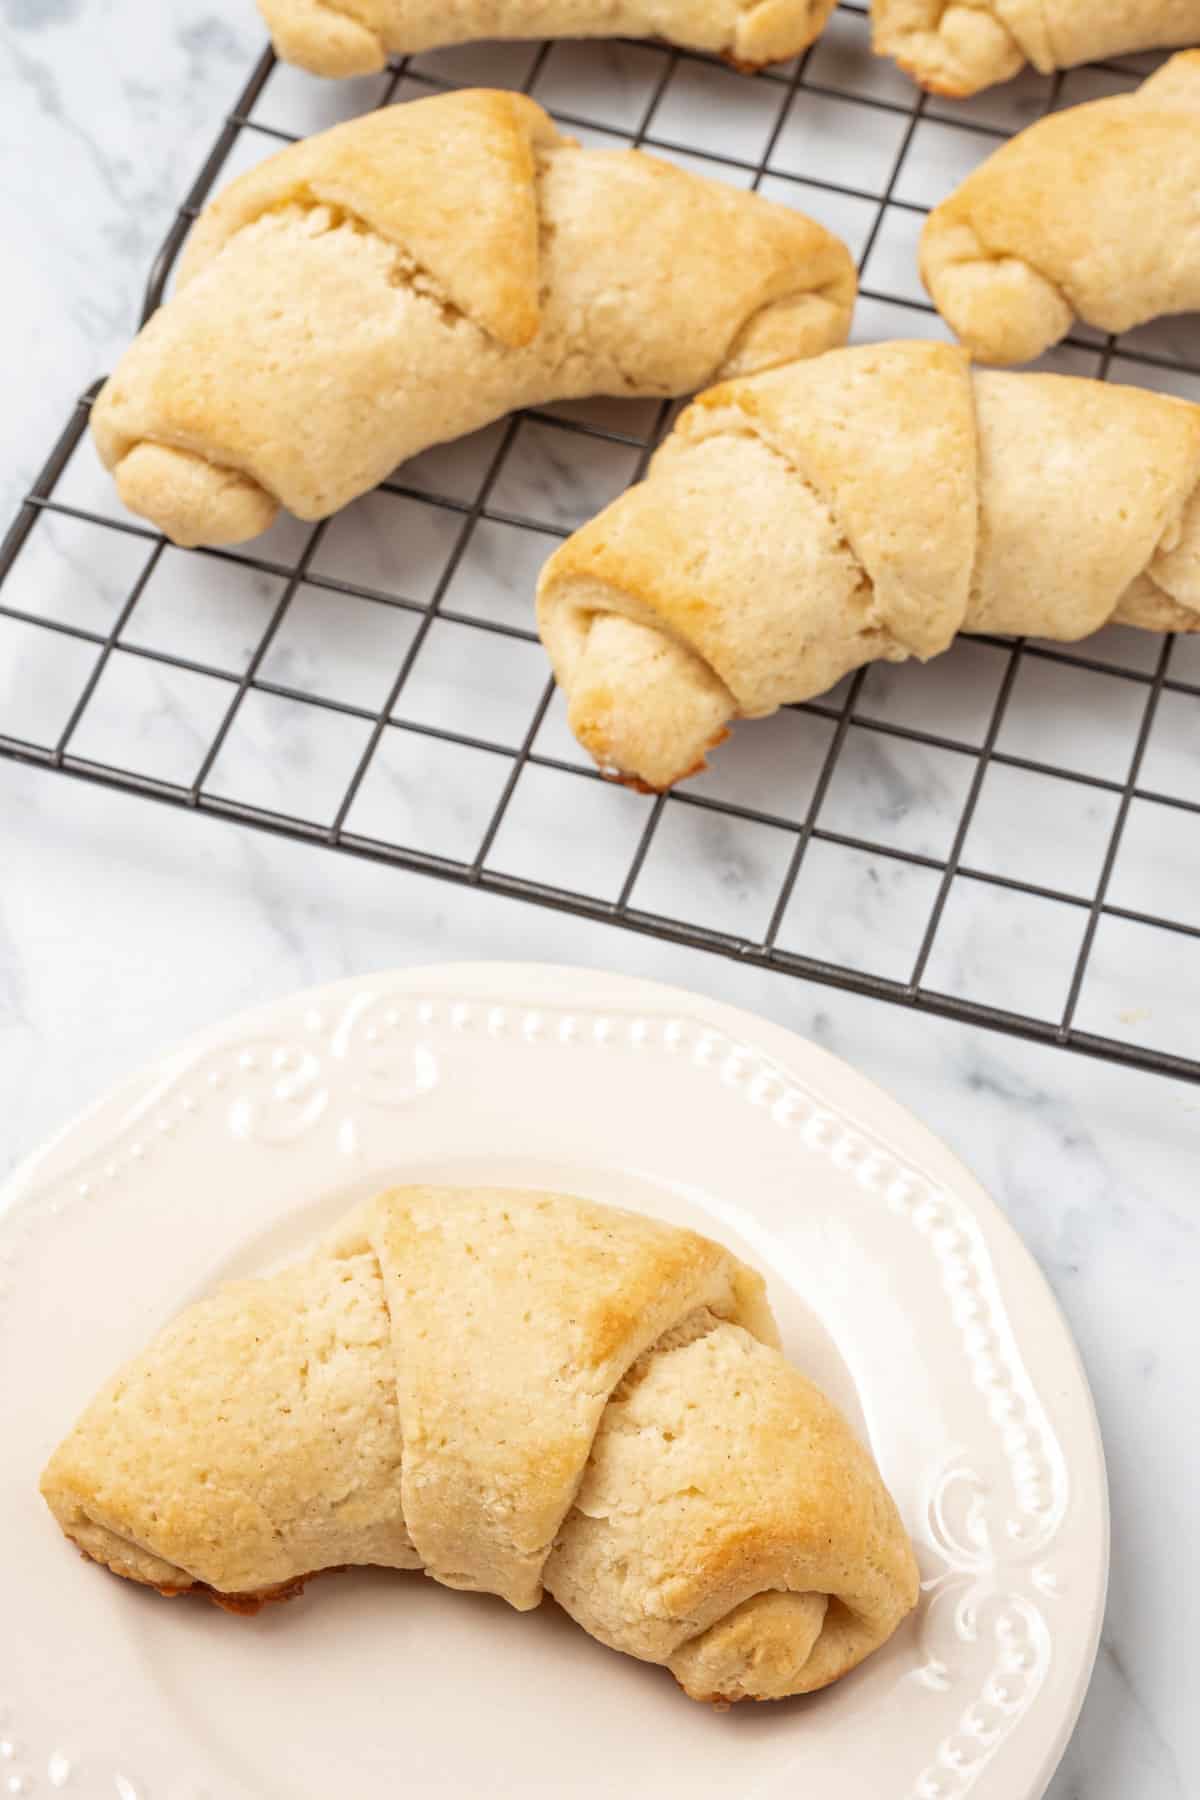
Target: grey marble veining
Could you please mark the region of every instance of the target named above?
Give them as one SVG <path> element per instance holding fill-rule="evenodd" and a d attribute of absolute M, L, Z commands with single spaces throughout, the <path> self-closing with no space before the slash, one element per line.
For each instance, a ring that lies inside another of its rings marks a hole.
<path fill-rule="evenodd" d="M 0 497 L 7 513 L 46 452 L 72 398 L 111 365 L 137 319 L 150 262 L 262 40 L 253 8 L 233 0 L 175 6 L 83 0 L 8 0 L 0 16 L 0 116 L 6 174 L 4 189 L 6 395 L 0 423 Z"/>
<path fill-rule="evenodd" d="M 1093 1382 L 1109 1457 L 1114 1515 L 1113 1589 L 1096 1681 L 1049 1800 L 1184 1800 L 1200 1788 L 1200 1732 L 1186 1652 L 1200 1637 L 1195 1386 L 1200 1239 L 1194 1182 L 1200 1091 L 985 1035 L 568 918 L 248 833 L 0 762 L 0 1173 L 112 1082 L 199 1025 L 302 984 L 399 963 L 474 957 L 560 960 L 658 976 L 764 1012 L 842 1054 L 909 1104 L 977 1170 L 1030 1245 L 1068 1314 Z M 538 533 L 436 504 L 473 501 L 503 439 L 500 425 L 397 473 L 412 495 L 376 494 L 327 528 L 260 668 L 274 688 L 239 705 L 208 781 L 210 792 L 328 824 L 371 737 L 368 720 L 411 655 L 411 668 L 346 820 L 351 832 L 466 861 L 477 855 L 547 675 L 531 631 L 529 591 L 556 534 L 602 504 L 630 475 L 638 453 L 527 421 L 490 497 L 491 510 L 534 517 Z M 80 390 L 111 364 L 135 322 L 150 259 L 262 41 L 250 1 L 4 0 L 0 7 L 0 135 L 10 173 L 2 195 L 6 397 L 0 412 L 0 499 L 10 511 Z M 0 619 L 0 729 L 54 744 L 94 671 L 97 651 L 87 636 L 49 640 L 38 620 L 103 634 L 138 593 L 71 749 L 168 782 L 193 780 L 311 530 L 284 519 L 256 545 L 249 570 L 62 518 L 40 520 L 4 597 L 29 619 Z M 925 670 L 874 668 L 862 684 L 857 717 L 779 930 L 779 944 L 898 979 L 912 966 L 939 877 L 915 858 L 945 854 L 1004 670 L 1002 651 L 966 643 Z M 667 803 L 632 895 L 634 905 L 737 934 L 765 931 L 834 731 L 831 719 L 794 711 L 740 731 L 693 792 L 773 817 L 733 820 L 676 799 Z M 556 697 L 533 746 L 565 768 L 525 767 L 487 855 L 487 867 L 616 898 L 653 802 L 590 780 Z M 863 250 L 874 226 L 875 202 L 818 187 L 836 133 L 842 184 L 874 191 L 895 149 L 893 121 L 859 103 L 907 92 L 893 68 L 864 57 L 862 21 L 839 13 L 811 68 L 832 97 L 782 118 L 763 191 L 816 214 Z M 1137 632 L 1109 632 L 1088 648 L 1100 673 L 1031 658 L 1021 666 L 1000 749 L 1122 780 L 1137 740 L 1155 644 Z M 954 993 L 1053 1012 L 1085 915 L 1076 907 L 962 878 L 953 885 L 927 976 Z M 969 871 L 1013 869 L 1060 895 L 1091 895 L 1113 820 L 1113 795 L 998 765 L 987 776 L 962 858 Z M 1200 784 L 1196 698 L 1166 692 L 1149 735 L 1141 784 L 1164 799 L 1134 802 L 1112 894 L 1120 906 L 1199 922 L 1200 833 L 1165 801 Z M 1198 941 L 1104 920 L 1079 1024 L 1200 1056 Z M 648 128 L 662 151 L 739 182 L 773 129 L 730 75 L 694 71 L 668 88 Z M 659 49 L 559 46 L 542 65 L 537 93 L 602 142 L 604 123 L 637 129 L 663 67 Z M 905 171 L 905 197 L 920 204 L 992 141 L 961 130 L 961 119 L 1003 130 L 1036 114 L 1046 85 L 1030 74 L 961 108 L 933 101 Z M 321 84 L 284 70 L 270 81 L 255 118 L 277 131 L 313 130 L 373 103 L 381 83 Z M 916 214 L 891 208 L 870 250 L 868 285 L 912 298 Z M 532 54 L 519 47 L 421 59 L 444 79 L 523 82 Z M 883 299 L 861 303 L 855 336 L 943 334 L 938 320 Z M 62 499 L 119 519 L 119 504 L 86 444 L 64 477 Z M 558 411 L 640 437 L 655 406 L 588 403 Z M 1114 374 L 1200 396 L 1194 379 L 1118 358 Z M 1178 320 L 1131 335 L 1126 348 L 1169 355 L 1183 343 Z M 949 748 L 933 749 L 870 729 L 934 719 Z M 447 556 L 462 551 L 436 624 L 411 652 Z M 274 148 L 266 133 L 243 134 L 235 168 Z M 706 159 L 686 147 L 695 109 L 707 110 Z M 1181 645 L 1172 671 L 1200 680 L 1200 647 Z M 448 744 L 421 732 L 445 725 L 497 747 Z M 1093 372 L 1096 354 L 1067 351 L 1059 366 Z M 168 670 L 151 653 L 168 646 L 196 667 Z M 1063 100 L 1092 97 L 1083 74 L 1064 83 Z"/>
<path fill-rule="evenodd" d="M 527 958 L 608 967 L 678 983 L 757 1010 L 814 1038 L 881 1082 L 944 1136 L 990 1187 L 1045 1269 L 1074 1328 L 1095 1392 L 1108 1453 L 1114 1513 L 1113 1585 L 1097 1679 L 1049 1800 L 1189 1800 L 1200 1744 L 1185 1646 L 1200 1630 L 1200 1603 L 1185 1570 L 1199 1546 L 1193 1498 L 1200 1473 L 1193 1414 L 1200 1242 L 1192 1177 L 1200 1112 L 1195 1090 L 948 1025 L 499 899 L 314 851 L 0 763 L 0 814 L 5 820 L 5 867 L 0 892 L 0 1171 L 108 1085 L 190 1031 L 234 1009 L 308 983 L 385 966 L 455 958 Z M 443 818 L 455 854 L 478 790 L 473 772 Z M 752 860 L 716 845 L 714 880 L 736 887 L 752 877 Z M 611 797 L 609 805 L 645 806 L 637 796 Z"/>

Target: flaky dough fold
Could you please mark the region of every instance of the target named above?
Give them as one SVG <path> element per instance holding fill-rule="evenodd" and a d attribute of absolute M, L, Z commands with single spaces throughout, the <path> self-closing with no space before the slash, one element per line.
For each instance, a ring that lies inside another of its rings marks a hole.
<path fill-rule="evenodd" d="M 1147 391 L 1061 376 L 973 372 L 964 351 L 929 341 L 852 348 L 710 390 L 684 412 L 642 481 L 566 541 L 545 566 L 539 587 L 538 624 L 568 704 L 571 727 L 607 774 L 659 791 L 698 769 L 732 722 L 814 697 L 866 662 L 932 657 L 961 630 L 1078 640 L 1113 620 L 1157 630 L 1200 630 L 1200 407 Z"/>
<path fill-rule="evenodd" d="M 338 77 L 366 74 L 381 69 L 390 54 L 411 54 L 471 41 L 531 38 L 657 37 L 684 47 L 717 55 L 748 69 L 796 55 L 817 38 L 833 8 L 834 0 L 456 0 L 452 6 L 445 0 L 258 0 L 279 56 L 318 75 Z"/>
<path fill-rule="evenodd" d="M 614 1648 L 668 1668 L 695 1699 L 777 1698 L 827 1685 L 879 1647 L 917 1602 L 917 1569 L 905 1532 L 871 1459 L 836 1409 L 781 1356 L 761 1279 L 709 1239 L 610 1207 L 540 1192 L 406 1188 L 362 1206 L 316 1254 L 266 1279 L 233 1283 L 188 1309 L 98 1394 L 44 1471 L 42 1490 L 63 1531 L 94 1561 L 170 1594 L 200 1590 L 237 1612 L 296 1591 L 310 1573 L 355 1563 L 421 1570 L 448 1586 L 498 1593 L 520 1610 L 537 1606 L 544 1587 L 591 1634 Z"/>
<path fill-rule="evenodd" d="M 518 406 L 592 394 L 677 395 L 715 378 L 814 353 L 846 338 L 856 284 L 846 246 L 804 215 L 634 151 L 584 149 L 560 137 L 543 109 L 518 94 L 470 90 L 383 109 L 290 147 L 242 176 L 203 211 L 181 264 L 179 290 L 150 320 L 99 395 L 92 414 L 96 442 L 125 502 L 181 544 L 236 542 L 264 530 L 281 504 L 303 519 L 318 519 L 345 505 L 420 450 L 478 428 Z"/>
<path fill-rule="evenodd" d="M 1051 114 L 997 150 L 930 214 L 921 236 L 920 270 L 935 304 L 976 359 L 999 365 L 1032 360 L 1067 334 L 1075 319 L 1116 334 L 1159 316 L 1200 309 L 1200 234 L 1195 221 L 1200 188 L 1200 51 L 1173 57 L 1135 91 Z"/>
<path fill-rule="evenodd" d="M 1043 74 L 1132 52 L 1190 46 L 1200 42 L 1200 0 L 872 0 L 873 47 L 878 54 L 891 57 L 927 91 L 962 98 L 1015 76 L 1028 62 Z"/>

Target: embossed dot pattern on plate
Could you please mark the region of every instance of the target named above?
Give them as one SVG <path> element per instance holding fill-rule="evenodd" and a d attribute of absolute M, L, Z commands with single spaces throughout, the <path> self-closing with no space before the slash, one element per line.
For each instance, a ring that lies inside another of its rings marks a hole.
<path fill-rule="evenodd" d="M 312 1215 L 295 1219 L 297 1186 L 340 1210 L 339 1190 L 389 1179 L 427 1179 L 430 1155 L 466 1156 L 477 1177 L 551 1186 L 545 1146 L 567 1142 L 630 1203 L 629 1182 L 644 1179 L 702 1226 L 737 1238 L 767 1272 L 789 1346 L 816 1297 L 832 1360 L 822 1378 L 849 1382 L 840 1397 L 857 1407 L 919 1548 L 924 1590 L 919 1612 L 888 1654 L 878 1702 L 916 1721 L 890 1774 L 885 1800 L 1034 1799 L 1012 1770 L 1046 1763 L 1087 1679 L 1104 1581 L 1104 1482 L 1085 1387 L 1036 1273 L 980 1190 L 924 1132 L 832 1059 L 771 1026 L 671 990 L 561 970 L 419 971 L 349 983 L 229 1025 L 149 1075 L 56 1147 L 46 1168 L 18 1174 L 0 1217 L 0 1253 L 13 1280 L 0 1309 L 0 1347 L 32 1330 L 25 1313 L 49 1242 L 77 1256 L 82 1292 L 97 1287 L 85 1233 L 109 1234 L 122 1219 L 173 1234 L 226 1206 L 205 1228 L 227 1271 L 246 1275 L 311 1238 Z M 154 1800 L 163 1790 L 153 1731 L 139 1735 L 144 1760 L 102 1764 L 62 1717 L 49 1739 L 7 1692 L 0 1699 L 0 1779 L 35 1794 L 56 1776 L 65 1790 Z M 215 1615 L 139 1605 L 164 1654 L 198 1623 L 179 1654 L 190 1672 Z M 129 1591 L 53 1559 L 49 1567 L 71 1601 L 124 1608 Z M 742 1733 L 743 1752 L 758 1757 L 755 1794 L 794 1793 L 794 1749 L 776 1766 L 768 1733 L 753 1752 Z M 0 1471 L 0 1528 L 14 1503 L 27 1510 L 26 1480 Z M 271 1653 L 276 1664 L 307 1618 L 320 1629 L 320 1609 L 303 1608 Z M 122 1323 L 109 1294 L 99 1305 L 106 1329 L 142 1331 L 140 1316 Z M 175 1274 L 192 1298 L 212 1249 Z M 927 1396 L 918 1410 L 895 1405 L 898 1365 L 907 1391 Z M 173 1718 L 169 1689 L 145 1703 L 159 1722 Z M 653 1122 L 635 1123 L 632 1099 L 653 1092 Z M 562 1658 L 530 1631 L 527 1655 Z M 219 1637 L 219 1656 L 241 1655 L 242 1638 Z M 317 1635 L 314 1665 L 328 1672 L 328 1643 Z M 820 1730 L 818 1714 L 805 1713 L 804 1741 Z M 30 1589 L 45 1605 L 45 1569 Z M 820 1791 L 837 1800 L 823 1761 Z M 654 1687 L 654 1706 L 682 1704 Z M 39 1536 L 37 1557 L 62 1550 Z M 616 1146 L 608 1121 L 627 1120 Z M 179 1288 L 153 1305 L 178 1306 Z M 411 1757 L 412 1728 L 398 1736 Z"/>

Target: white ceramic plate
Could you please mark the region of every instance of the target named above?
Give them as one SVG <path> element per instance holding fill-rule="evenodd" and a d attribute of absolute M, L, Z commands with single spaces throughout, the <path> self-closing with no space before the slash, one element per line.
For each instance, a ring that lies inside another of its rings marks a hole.
<path fill-rule="evenodd" d="M 5 1555 L 0 1674 L 0 1779 L 10 1792 L 125 1800 L 356 1800 L 522 1794 L 666 1800 L 702 1791 L 766 1800 L 1028 1800 L 1042 1795 L 1076 1716 L 1095 1653 L 1107 1572 L 1107 1489 L 1093 1408 L 1073 1344 L 1036 1266 L 970 1175 L 906 1113 L 826 1053 L 758 1019 L 671 989 L 584 972 L 515 965 L 416 969 L 305 994 L 211 1032 L 99 1105 L 14 1177 L 0 1219 L 0 1544 Z M 667 1674 L 602 1649 L 549 1604 L 532 1616 L 407 1575 L 356 1572 L 247 1622 L 187 1601 L 166 1602 L 88 1567 L 66 1547 L 35 1492 L 39 1466 L 99 1380 L 184 1304 L 224 1276 L 256 1271 L 298 1251 L 358 1194 L 393 1178 L 544 1185 L 633 1206 L 710 1231 L 766 1270 L 789 1353 L 845 1407 L 870 1442 L 920 1551 L 925 1595 L 911 1622 L 855 1675 L 812 1699 L 719 1713 L 687 1701 Z"/>

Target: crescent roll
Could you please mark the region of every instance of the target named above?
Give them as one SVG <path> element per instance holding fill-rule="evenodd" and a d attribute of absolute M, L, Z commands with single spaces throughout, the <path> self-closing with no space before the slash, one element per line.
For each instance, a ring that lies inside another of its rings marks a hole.
<path fill-rule="evenodd" d="M 539 586 L 538 623 L 578 737 L 607 774 L 657 791 L 696 771 L 733 722 L 814 697 L 866 662 L 936 656 L 960 630 L 1078 640 L 1112 621 L 1158 630 L 1200 630 L 1200 406 L 1147 391 L 1062 376 L 973 372 L 963 350 L 922 341 L 847 349 L 705 392 L 683 413 L 643 480 L 565 542 L 548 561 Z"/>
<path fill-rule="evenodd" d="M 836 0 L 458 0 L 451 6 L 436 0 L 258 0 L 279 56 L 318 75 L 338 77 L 366 74 L 383 68 L 390 54 L 410 54 L 479 39 L 626 37 L 658 37 L 685 48 L 709 52 L 747 69 L 795 56 L 818 37 Z"/>
<path fill-rule="evenodd" d="M 1119 333 L 1158 316 L 1200 309 L 1200 235 L 1195 220 L 1200 181 L 1200 50 L 1176 55 L 1132 93 L 1089 103 L 1042 119 L 995 152 L 928 216 L 921 240 L 920 267 L 926 285 L 941 314 L 979 361 L 1000 364 L 1030 361 L 1067 334 L 1076 317 L 1107 332 Z"/>
<path fill-rule="evenodd" d="M 633 151 L 583 149 L 560 136 L 543 110 L 520 94 L 467 90 L 383 109 L 291 146 L 236 180 L 200 215 L 181 265 L 179 291 L 150 319 L 98 397 L 91 415 L 96 442 L 125 503 L 182 545 L 234 543 L 265 530 L 280 504 L 307 521 L 330 515 L 420 450 L 471 431 L 520 406 L 594 394 L 674 396 L 714 378 L 817 352 L 845 339 L 856 287 L 851 255 L 837 238 L 795 211 Z"/>
<path fill-rule="evenodd" d="M 496 1593 L 520 1611 L 536 1607 L 544 1590 L 601 1643 L 669 1669 L 694 1699 L 776 1698 L 820 1688 L 847 1672 L 888 1638 L 918 1600 L 918 1573 L 909 1540 L 872 1460 L 837 1409 L 783 1358 L 761 1279 L 714 1242 L 648 1218 L 566 1196 L 505 1190 L 403 1188 L 359 1208 L 315 1254 L 266 1279 L 235 1282 L 189 1308 L 98 1394 L 46 1467 L 41 1489 L 59 1525 L 89 1558 L 166 1594 L 201 1593 L 236 1613 L 294 1594 L 314 1572 L 353 1564 L 423 1571 L 448 1587 Z"/>
<path fill-rule="evenodd" d="M 924 89 L 944 96 L 965 97 L 1012 77 L 1028 63 L 1044 75 L 1082 63 L 1142 51 L 1200 44 L 1200 0 L 1058 0 L 872 0 L 873 47 L 878 54 L 892 58 Z"/>

